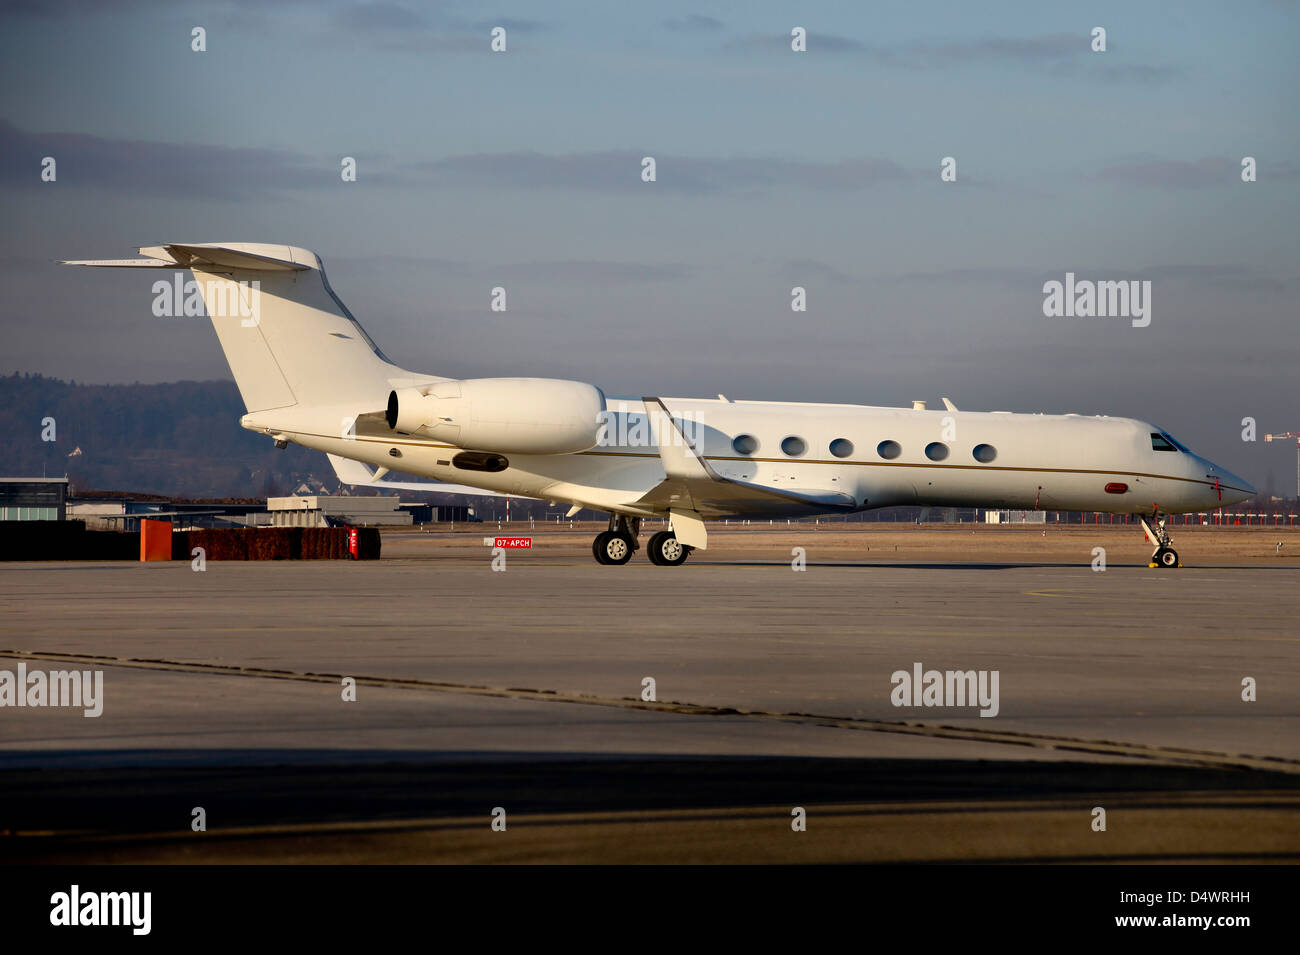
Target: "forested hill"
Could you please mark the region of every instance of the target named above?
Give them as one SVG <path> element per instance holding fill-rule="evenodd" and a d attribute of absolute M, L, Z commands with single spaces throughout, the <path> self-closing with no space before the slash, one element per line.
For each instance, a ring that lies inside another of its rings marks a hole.
<path fill-rule="evenodd" d="M 0 376 L 0 476 L 69 476 L 76 490 L 116 490 L 186 497 L 259 497 L 290 493 L 307 478 L 320 479 L 334 490 L 338 483 L 324 454 L 294 446 L 276 451 L 271 440 L 241 428 L 239 421 L 245 410 L 234 382 L 218 381 L 120 385 L 84 385 L 36 375 Z"/>

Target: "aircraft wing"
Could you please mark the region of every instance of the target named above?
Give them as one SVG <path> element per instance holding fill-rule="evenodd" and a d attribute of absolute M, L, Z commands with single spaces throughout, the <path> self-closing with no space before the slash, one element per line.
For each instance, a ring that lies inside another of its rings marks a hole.
<path fill-rule="evenodd" d="M 852 495 L 832 488 L 778 488 L 721 475 L 697 451 L 660 398 L 647 396 L 643 401 L 666 474 L 665 480 L 638 499 L 637 504 L 697 511 L 704 515 L 789 513 L 792 507 L 805 506 L 810 513 L 833 511 L 855 511 L 861 509 Z"/>
<path fill-rule="evenodd" d="M 332 454 L 327 455 L 340 481 L 348 485 L 400 490 L 404 489 L 440 493 L 444 493 L 503 498 L 520 498 L 524 496 L 491 491 L 473 487 L 436 481 L 416 482 L 387 481 L 382 479 L 388 470 L 381 471 L 375 470 L 360 462 Z"/>

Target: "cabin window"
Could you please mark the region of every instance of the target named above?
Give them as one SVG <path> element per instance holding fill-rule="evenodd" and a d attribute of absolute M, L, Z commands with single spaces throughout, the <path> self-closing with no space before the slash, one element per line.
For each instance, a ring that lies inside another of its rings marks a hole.
<path fill-rule="evenodd" d="M 854 445 L 847 439 L 841 438 L 837 438 L 830 443 L 829 448 L 831 454 L 838 458 L 848 458 L 854 451 Z"/>
<path fill-rule="evenodd" d="M 1153 450 L 1174 452 L 1178 450 L 1176 446 L 1165 436 L 1160 433 L 1151 433 L 1151 438 Z"/>
<path fill-rule="evenodd" d="M 947 458 L 949 453 L 949 449 L 947 445 L 941 442 L 932 442 L 926 446 L 924 453 L 930 460 L 937 461 L 941 461 Z"/>
<path fill-rule="evenodd" d="M 901 446 L 898 442 L 891 440 L 885 440 L 880 443 L 877 448 L 877 452 L 880 457 L 889 460 L 898 458 L 901 454 L 902 450 Z"/>
<path fill-rule="evenodd" d="M 747 455 L 752 455 L 758 450 L 759 444 L 758 440 L 754 436 L 747 434 L 742 434 L 735 437 L 732 442 L 733 448 L 738 454 Z"/>
<path fill-rule="evenodd" d="M 995 460 L 997 453 L 996 449 L 992 446 L 988 444 L 979 444 L 973 450 L 972 454 L 976 461 L 987 464 Z"/>
<path fill-rule="evenodd" d="M 801 438 L 797 436 L 787 436 L 781 443 L 782 450 L 787 456 L 796 457 L 803 455 L 807 448 L 806 442 Z"/>

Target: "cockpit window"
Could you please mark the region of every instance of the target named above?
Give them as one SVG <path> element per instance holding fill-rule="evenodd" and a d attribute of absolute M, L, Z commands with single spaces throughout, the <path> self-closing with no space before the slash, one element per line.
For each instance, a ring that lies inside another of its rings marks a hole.
<path fill-rule="evenodd" d="M 1152 446 L 1154 450 L 1174 452 L 1180 450 L 1174 441 L 1166 435 L 1161 433 L 1151 433 Z"/>

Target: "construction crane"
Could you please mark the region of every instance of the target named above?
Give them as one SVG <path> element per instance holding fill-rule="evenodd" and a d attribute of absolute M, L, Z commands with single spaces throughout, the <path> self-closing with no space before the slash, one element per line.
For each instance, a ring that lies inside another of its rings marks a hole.
<path fill-rule="evenodd" d="M 1300 498 L 1300 432 L 1287 432 L 1276 434 L 1269 434 L 1265 435 L 1265 441 L 1270 442 L 1277 440 L 1282 440 L 1295 439 L 1297 442 L 1297 498 Z"/>

